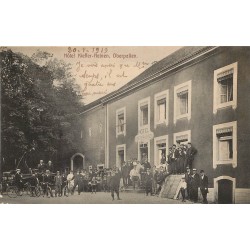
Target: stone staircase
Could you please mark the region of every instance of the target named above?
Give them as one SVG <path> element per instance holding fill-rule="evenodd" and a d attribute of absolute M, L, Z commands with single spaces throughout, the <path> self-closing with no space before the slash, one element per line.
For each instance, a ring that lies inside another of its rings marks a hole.
<path fill-rule="evenodd" d="M 159 195 L 161 198 L 176 199 L 179 191 L 180 189 L 180 183 L 183 175 L 169 175 L 165 180 L 164 185 L 163 183 L 162 189 Z"/>

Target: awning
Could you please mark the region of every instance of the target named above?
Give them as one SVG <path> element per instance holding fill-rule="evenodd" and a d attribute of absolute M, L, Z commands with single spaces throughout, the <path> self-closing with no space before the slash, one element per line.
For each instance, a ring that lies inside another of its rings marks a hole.
<path fill-rule="evenodd" d="M 233 132 L 233 127 L 229 127 L 227 128 L 217 129 L 216 132 L 216 134 L 223 134 Z"/>
<path fill-rule="evenodd" d="M 232 69 L 228 70 L 218 74 L 217 76 L 217 80 L 219 83 L 223 83 L 222 82 L 233 78 L 233 75 L 234 71 L 235 70 Z"/>

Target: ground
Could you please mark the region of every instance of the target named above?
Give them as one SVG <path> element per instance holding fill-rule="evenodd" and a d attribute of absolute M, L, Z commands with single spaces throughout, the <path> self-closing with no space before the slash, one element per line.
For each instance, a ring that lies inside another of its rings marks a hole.
<path fill-rule="evenodd" d="M 122 200 L 117 200 L 117 197 L 113 202 L 110 193 L 100 192 L 95 193 L 97 194 L 86 193 L 82 193 L 79 195 L 76 193 L 67 197 L 57 197 L 49 198 L 41 196 L 39 197 L 30 197 L 27 195 L 19 196 L 15 198 L 10 198 L 5 194 L 0 199 L 0 203 L 17 204 L 186 204 L 191 202 L 182 202 L 178 200 L 175 200 L 157 197 L 158 196 L 147 196 L 143 193 L 125 192 L 121 192 L 120 196 Z"/>

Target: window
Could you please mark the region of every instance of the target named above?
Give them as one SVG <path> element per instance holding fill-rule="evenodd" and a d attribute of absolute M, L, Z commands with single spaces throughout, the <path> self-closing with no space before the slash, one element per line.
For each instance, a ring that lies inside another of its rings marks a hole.
<path fill-rule="evenodd" d="M 178 85 L 174 87 L 174 123 L 176 123 L 176 120 L 184 118 L 188 118 L 188 121 L 191 117 L 191 81 L 181 84 Z"/>
<path fill-rule="evenodd" d="M 141 106 L 140 109 L 141 110 L 140 121 L 141 123 L 140 124 L 141 126 L 146 125 L 148 125 L 148 105 L 143 105 L 145 106 Z"/>
<path fill-rule="evenodd" d="M 138 130 L 140 130 L 142 128 L 146 128 L 144 127 L 150 128 L 150 97 L 143 99 L 138 102 Z"/>
<path fill-rule="evenodd" d="M 184 131 L 176 133 L 174 133 L 174 141 L 173 139 L 174 144 L 188 144 L 186 143 L 191 142 L 191 130 L 187 130 L 189 131 Z"/>
<path fill-rule="evenodd" d="M 216 113 L 218 109 L 224 108 L 230 106 L 232 106 L 235 110 L 237 103 L 236 99 L 237 99 L 236 93 L 237 95 L 237 62 L 219 69 L 214 71 L 214 113 Z"/>
<path fill-rule="evenodd" d="M 121 168 L 121 167 L 124 161 L 126 161 L 126 144 L 120 144 L 122 145 L 117 145 L 116 148 L 116 168 L 117 166 L 120 170 Z"/>
<path fill-rule="evenodd" d="M 168 154 L 168 137 L 167 135 L 165 136 L 155 137 L 154 140 L 154 165 L 157 166 L 163 162 L 163 161 L 165 162 L 167 154 Z"/>
<path fill-rule="evenodd" d="M 163 91 L 155 95 L 155 101 L 154 118 L 155 122 L 154 124 L 155 128 L 157 125 L 165 123 L 167 126 L 168 122 L 168 101 L 169 91 L 167 90 L 168 91 Z"/>
<path fill-rule="evenodd" d="M 237 123 L 235 122 L 229 122 L 231 123 L 220 124 L 213 127 L 214 140 L 213 143 L 214 148 L 213 157 L 214 167 L 215 169 L 217 165 L 226 164 L 232 164 L 235 168 L 237 164 L 237 147 L 236 149 L 237 143 L 236 145 L 237 135 L 236 129 Z"/>
<path fill-rule="evenodd" d="M 116 111 L 116 136 L 121 135 L 126 135 L 126 108 L 124 107 Z"/>

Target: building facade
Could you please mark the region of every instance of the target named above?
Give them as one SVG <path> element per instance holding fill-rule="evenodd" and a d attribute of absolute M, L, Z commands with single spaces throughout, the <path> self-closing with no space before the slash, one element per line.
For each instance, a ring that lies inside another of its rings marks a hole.
<path fill-rule="evenodd" d="M 250 102 L 248 96 L 250 92 L 250 74 L 248 70 L 250 66 L 250 48 L 246 47 L 184 47 L 155 64 L 120 89 L 87 106 L 82 114 L 83 148 L 83 155 L 89 160 L 89 164 L 103 164 L 107 166 L 115 165 L 120 167 L 122 162 L 134 158 L 141 160 L 146 154 L 151 165 L 159 165 L 161 153 L 168 154 L 168 148 L 174 144 L 191 142 L 198 151 L 193 164 L 198 170 L 204 169 L 209 178 L 209 199 L 215 202 L 225 199 L 230 203 L 250 203 L 250 166 L 249 162 L 250 128 Z M 99 129 L 98 125 L 102 124 L 102 133 Z"/>

